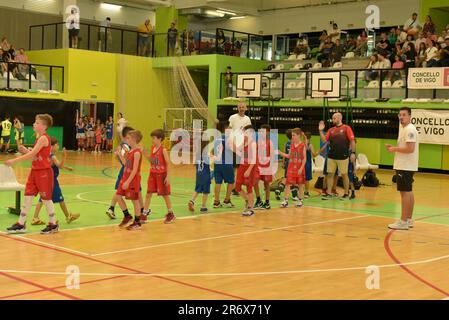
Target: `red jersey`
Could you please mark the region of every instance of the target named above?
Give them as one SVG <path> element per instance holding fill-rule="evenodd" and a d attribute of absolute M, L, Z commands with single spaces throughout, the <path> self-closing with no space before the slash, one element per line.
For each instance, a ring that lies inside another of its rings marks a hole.
<path fill-rule="evenodd" d="M 254 164 L 256 168 L 257 166 L 257 147 L 254 141 L 250 142 L 252 143 L 247 144 L 246 136 L 244 142 L 243 147 L 241 161 L 240 165 L 248 167 L 252 164 Z"/>
<path fill-rule="evenodd" d="M 133 171 L 135 163 L 134 162 L 134 155 L 137 153 L 141 154 L 140 155 L 140 159 L 137 165 L 138 170 L 137 171 L 136 175 L 130 183 L 130 189 L 138 190 L 140 189 L 141 177 L 141 173 L 140 175 L 141 170 L 142 156 L 142 150 L 139 148 L 135 148 L 137 149 L 132 149 L 127 155 L 126 160 L 125 167 L 123 175 L 122 180 L 123 183 L 127 181 L 130 176 L 132 171 Z"/>
<path fill-rule="evenodd" d="M 271 164 L 271 154 L 272 144 L 271 140 L 265 140 L 267 141 L 259 140 L 258 143 L 258 154 L 257 152 L 258 160 L 258 164 L 259 168 L 269 168 Z"/>
<path fill-rule="evenodd" d="M 300 176 L 299 171 L 305 160 L 304 155 L 305 144 L 306 143 L 302 142 L 297 145 L 293 143 L 291 143 L 290 150 L 290 154 L 289 163 L 287 171 L 287 176 L 295 177 Z M 302 174 L 303 176 L 305 173 L 305 166 Z"/>
<path fill-rule="evenodd" d="M 156 150 L 154 149 L 156 149 L 153 145 L 151 148 L 151 158 L 150 156 L 151 169 L 150 169 L 152 173 L 166 173 L 167 171 L 167 164 L 164 157 L 163 151 L 164 149 L 162 145 Z"/>
<path fill-rule="evenodd" d="M 33 170 L 37 170 L 50 169 L 51 167 L 50 152 L 51 154 L 51 141 L 49 136 L 46 132 L 42 137 L 46 138 L 48 142 L 47 146 L 42 148 L 33 159 L 32 162 L 32 168 Z M 34 146 L 36 145 L 38 141 L 41 137 L 38 137 L 40 138 L 35 140 Z"/>

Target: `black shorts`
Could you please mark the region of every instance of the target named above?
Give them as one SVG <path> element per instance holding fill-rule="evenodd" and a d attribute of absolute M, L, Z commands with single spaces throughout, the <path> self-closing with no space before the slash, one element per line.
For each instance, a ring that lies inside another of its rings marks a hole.
<path fill-rule="evenodd" d="M 414 176 L 414 172 L 412 171 L 396 170 L 396 174 L 397 180 L 396 179 L 397 186 L 397 190 L 403 192 L 411 192 L 412 190 L 412 185 L 414 181 L 413 176 Z"/>
<path fill-rule="evenodd" d="M 79 35 L 79 29 L 69 29 L 69 35 L 70 37 L 74 37 Z"/>

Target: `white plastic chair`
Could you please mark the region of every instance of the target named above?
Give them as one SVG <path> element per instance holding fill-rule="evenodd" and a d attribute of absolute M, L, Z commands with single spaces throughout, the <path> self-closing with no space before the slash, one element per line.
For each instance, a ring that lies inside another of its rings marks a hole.
<path fill-rule="evenodd" d="M 333 68 L 340 68 L 341 69 L 343 67 L 342 62 L 336 62 L 333 64 Z"/>
<path fill-rule="evenodd" d="M 351 89 L 355 87 L 355 81 L 351 80 L 350 80 L 348 84 L 349 84 L 349 88 Z"/>
<path fill-rule="evenodd" d="M 379 168 L 379 166 L 370 164 L 368 159 L 366 155 L 362 153 L 359 153 L 357 159 L 358 164 L 357 169 L 366 170 L 375 170 Z"/>
<path fill-rule="evenodd" d="M 350 58 L 354 58 L 355 56 L 354 52 L 347 52 L 344 57 L 344 58 L 348 59 Z"/>
<path fill-rule="evenodd" d="M 369 82 L 367 86 L 367 88 L 379 88 L 379 81 L 377 80 L 373 80 Z"/>
<path fill-rule="evenodd" d="M 299 63 L 295 64 L 295 66 L 291 69 L 294 70 L 299 70 L 303 68 L 303 64 L 302 63 Z"/>
<path fill-rule="evenodd" d="M 276 66 L 274 70 L 283 70 L 285 67 L 285 65 L 281 63 L 277 65 Z"/>
<path fill-rule="evenodd" d="M 301 81 L 302 82 L 298 82 L 297 87 L 299 89 L 305 89 L 306 86 L 305 82 Z"/>
<path fill-rule="evenodd" d="M 305 60 L 306 59 L 306 55 L 304 54 L 300 54 L 299 56 L 298 54 L 297 60 Z"/>
<path fill-rule="evenodd" d="M 391 88 L 392 85 L 390 80 L 384 80 L 382 83 L 382 87 L 385 88 Z"/>
<path fill-rule="evenodd" d="M 277 83 L 275 82 L 271 82 L 271 87 L 272 89 L 277 88 Z"/>
<path fill-rule="evenodd" d="M 290 60 L 288 61 L 293 60 L 297 60 L 297 58 L 295 54 L 293 54 L 289 56 L 287 60 Z"/>
<path fill-rule="evenodd" d="M 405 86 L 403 85 L 405 85 L 403 80 L 396 80 L 392 85 L 393 88 L 401 88 Z"/>
<path fill-rule="evenodd" d="M 321 69 L 322 68 L 322 64 L 318 62 L 314 64 L 312 68 L 313 69 Z"/>
<path fill-rule="evenodd" d="M 296 88 L 297 85 L 296 82 L 292 81 L 288 83 L 286 87 L 286 88 L 291 89 Z"/>
<path fill-rule="evenodd" d="M 319 155 L 314 159 L 314 160 L 312 164 L 312 172 L 316 172 L 321 173 L 324 171 L 324 166 L 325 160 L 323 156 Z"/>

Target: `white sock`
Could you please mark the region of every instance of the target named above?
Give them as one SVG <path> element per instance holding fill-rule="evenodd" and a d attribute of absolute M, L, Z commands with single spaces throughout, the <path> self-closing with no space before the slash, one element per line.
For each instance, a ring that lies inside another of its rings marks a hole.
<path fill-rule="evenodd" d="M 49 218 L 49 223 L 55 224 L 56 223 L 55 210 L 54 205 L 52 200 L 43 200 L 43 204 L 45 205 Z"/>
<path fill-rule="evenodd" d="M 26 221 L 29 210 L 31 209 L 32 203 L 34 196 L 25 196 L 24 199 L 24 206 L 21 211 L 19 218 L 19 223 L 22 225 L 24 225 Z"/>

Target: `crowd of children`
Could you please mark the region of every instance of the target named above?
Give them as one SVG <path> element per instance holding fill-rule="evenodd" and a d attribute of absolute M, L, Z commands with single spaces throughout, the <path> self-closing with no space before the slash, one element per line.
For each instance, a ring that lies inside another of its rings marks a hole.
<path fill-rule="evenodd" d="M 76 138 L 78 151 L 90 151 L 93 153 L 99 153 L 102 151 L 108 152 L 112 152 L 113 145 L 114 129 L 113 117 L 109 116 L 107 121 L 104 123 L 99 119 L 95 119 L 91 117 L 84 116 L 77 119 L 76 124 Z"/>
<path fill-rule="evenodd" d="M 4 120 L 0 124 L 0 152 L 8 153 L 10 150 L 10 145 L 11 135 L 14 129 L 14 135 L 15 141 L 18 148 L 24 141 L 24 130 L 25 130 L 24 126 L 23 119 L 19 114 L 14 117 L 13 123 L 11 123 L 9 115 L 5 115 Z"/>

